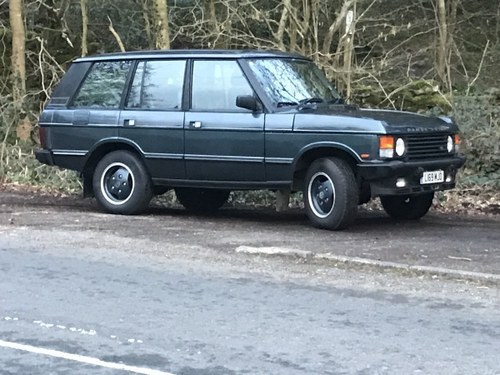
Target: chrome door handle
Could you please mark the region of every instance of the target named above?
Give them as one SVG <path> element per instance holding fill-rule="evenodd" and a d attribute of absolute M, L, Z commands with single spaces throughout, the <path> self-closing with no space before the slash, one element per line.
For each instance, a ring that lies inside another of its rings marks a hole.
<path fill-rule="evenodd" d="M 124 121 L 124 125 L 129 126 L 135 126 L 135 120 L 133 119 L 125 119 Z"/>
<path fill-rule="evenodd" d="M 191 121 L 190 123 L 191 127 L 198 129 L 202 127 L 202 122 L 200 121 Z"/>

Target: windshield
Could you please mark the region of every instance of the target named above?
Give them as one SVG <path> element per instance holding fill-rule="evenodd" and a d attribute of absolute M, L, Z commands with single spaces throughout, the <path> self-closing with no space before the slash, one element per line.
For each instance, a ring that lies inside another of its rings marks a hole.
<path fill-rule="evenodd" d="M 295 105 L 306 102 L 318 102 L 337 103 L 341 101 L 341 97 L 319 68 L 312 62 L 307 60 L 293 59 L 253 59 L 248 62 L 257 79 L 275 106 L 280 107 L 288 105 Z"/>

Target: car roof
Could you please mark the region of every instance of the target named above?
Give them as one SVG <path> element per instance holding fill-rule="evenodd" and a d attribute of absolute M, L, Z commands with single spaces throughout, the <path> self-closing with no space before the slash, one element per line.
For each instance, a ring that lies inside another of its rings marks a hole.
<path fill-rule="evenodd" d="M 222 50 L 200 49 L 188 49 L 184 50 L 160 50 L 138 51 L 102 54 L 78 58 L 73 62 L 87 62 L 102 61 L 142 59 L 177 58 L 226 58 L 230 59 L 249 58 L 284 58 L 307 59 L 306 57 L 295 53 L 290 53 L 278 51 L 252 50 Z"/>

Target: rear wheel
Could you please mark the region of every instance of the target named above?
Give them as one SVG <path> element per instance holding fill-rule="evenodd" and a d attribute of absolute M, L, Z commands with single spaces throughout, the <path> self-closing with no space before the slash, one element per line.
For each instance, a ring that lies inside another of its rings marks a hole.
<path fill-rule="evenodd" d="M 139 158 L 134 154 L 128 151 L 121 150 L 108 153 L 99 162 L 94 170 L 93 181 L 93 188 L 95 196 L 100 206 L 110 213 L 119 214 L 136 214 L 146 209 L 152 197 L 152 188 L 150 178 L 145 168 Z"/>
<path fill-rule="evenodd" d="M 191 188 L 176 188 L 175 191 L 178 201 L 187 209 L 194 212 L 206 213 L 215 211 L 222 207 L 228 200 L 230 192 L 226 190 Z"/>
<path fill-rule="evenodd" d="M 304 195 L 306 212 L 313 225 L 317 227 L 333 230 L 339 230 L 348 227 L 354 220 L 356 215 L 357 209 L 359 191 L 354 174 L 350 166 L 344 160 L 336 158 L 325 158 L 317 160 L 311 164 L 306 174 Z"/>
<path fill-rule="evenodd" d="M 380 197 L 381 202 L 384 209 L 388 215 L 395 219 L 402 220 L 417 220 L 424 216 L 430 210 L 434 196 L 434 192 L 419 195 L 399 196 L 384 196 Z"/>

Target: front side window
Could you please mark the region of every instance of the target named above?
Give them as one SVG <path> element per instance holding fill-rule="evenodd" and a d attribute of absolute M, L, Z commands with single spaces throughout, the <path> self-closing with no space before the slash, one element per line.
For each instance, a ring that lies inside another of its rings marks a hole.
<path fill-rule="evenodd" d="M 182 103 L 182 98 L 186 60 L 166 60 L 164 61 L 142 61 L 138 63 L 134 78 L 126 105 L 127 108 L 136 108 L 154 110 L 172 110 L 181 109 Z"/>
<path fill-rule="evenodd" d="M 86 77 L 80 89 L 73 102 L 73 107 L 115 109 L 119 108 L 127 77 L 131 65 L 131 61 L 107 61 L 105 62 L 97 62 L 93 64 L 89 73 Z"/>
<path fill-rule="evenodd" d="M 238 64 L 235 60 L 207 60 L 205 61 L 195 61 L 193 68 L 192 99 L 192 109 L 198 111 L 247 111 L 236 106 L 236 98 L 240 95 L 252 95 L 253 91 L 251 87 Z"/>
<path fill-rule="evenodd" d="M 321 70 L 312 62 L 307 60 L 293 59 L 281 59 L 267 58 L 265 59 L 254 59 L 249 61 L 249 65 L 264 90 L 275 106 L 295 105 L 312 98 L 326 102 L 332 103 L 340 101 L 340 96 L 333 86 L 327 79 Z"/>

